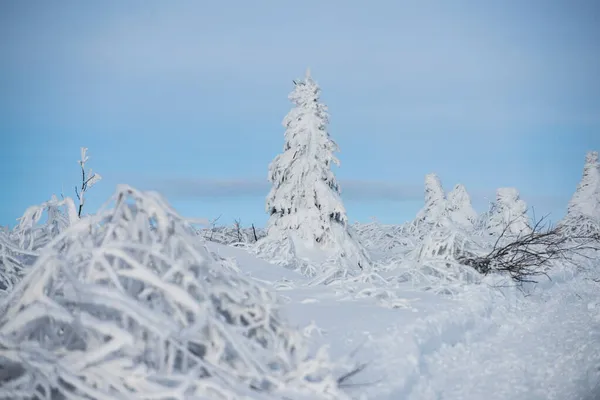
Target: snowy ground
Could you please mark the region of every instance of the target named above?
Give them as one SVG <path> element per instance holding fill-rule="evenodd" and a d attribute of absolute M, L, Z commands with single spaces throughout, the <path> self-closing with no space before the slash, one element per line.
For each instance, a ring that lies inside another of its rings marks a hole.
<path fill-rule="evenodd" d="M 354 359 L 369 364 L 365 370 L 351 379 L 347 389 L 355 398 L 379 399 L 440 400 L 460 399 L 563 400 L 591 400 L 600 398 L 598 367 L 600 363 L 600 322 L 599 285 L 587 277 L 594 273 L 555 274 L 550 281 L 525 288 L 525 292 L 512 288 L 492 288 L 487 284 L 466 286 L 460 294 L 450 297 L 417 290 L 407 285 L 395 306 L 382 304 L 371 297 L 359 298 L 348 295 L 348 291 L 326 286 L 308 287 L 306 278 L 295 273 L 254 258 L 244 250 L 208 243 L 209 249 L 224 256 L 236 258 L 243 272 L 274 287 L 287 302 L 285 307 L 289 320 L 300 326 L 313 325 L 306 332 L 317 346 L 326 344 L 335 358 L 353 354 Z"/>

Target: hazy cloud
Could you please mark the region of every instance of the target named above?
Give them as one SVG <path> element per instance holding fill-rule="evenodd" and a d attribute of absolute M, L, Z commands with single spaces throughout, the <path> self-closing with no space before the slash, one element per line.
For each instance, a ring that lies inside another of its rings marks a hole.
<path fill-rule="evenodd" d="M 171 199 L 196 199 L 248 197 L 261 197 L 267 195 L 271 187 L 269 181 L 258 179 L 211 179 L 189 178 L 166 178 L 164 179 L 148 180 L 142 184 L 149 189 L 156 190 Z M 375 201 L 379 200 L 402 201 L 419 200 L 423 198 L 423 186 L 398 184 L 377 181 L 341 180 L 342 196 L 345 200 L 358 201 Z"/>
<path fill-rule="evenodd" d="M 213 179 L 191 178 L 163 178 L 148 180 L 141 184 L 147 189 L 156 190 L 172 200 L 213 199 L 229 199 L 241 197 L 266 197 L 271 187 L 268 181 L 256 178 L 244 179 Z M 348 201 L 366 203 L 380 201 L 422 201 L 424 197 L 424 189 L 422 185 L 396 183 L 381 181 L 357 180 L 340 180 L 343 200 Z M 561 210 L 567 206 L 568 196 L 542 193 L 529 193 L 525 191 L 520 195 L 528 204 L 530 208 L 538 210 L 537 217 L 541 217 L 551 210 Z M 469 191 L 473 203 L 480 211 L 484 211 L 489 203 L 495 199 L 495 190 L 484 189 Z M 447 186 L 446 191 L 452 190 L 452 186 Z M 559 215 L 553 215 L 551 219 L 556 219 Z"/>

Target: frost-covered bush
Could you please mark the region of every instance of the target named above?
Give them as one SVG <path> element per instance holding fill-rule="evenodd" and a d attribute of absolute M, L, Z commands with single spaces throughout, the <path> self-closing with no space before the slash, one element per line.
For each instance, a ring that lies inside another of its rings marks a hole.
<path fill-rule="evenodd" d="M 515 188 L 498 188 L 496 196 L 496 201 L 492 204 L 490 209 L 485 215 L 485 229 L 489 235 L 497 237 L 503 236 L 507 238 L 531 233 L 531 228 L 527 214 L 527 204 L 520 197 L 518 190 Z"/>
<path fill-rule="evenodd" d="M 448 224 L 431 230 L 423 239 L 408 255 L 421 275 L 426 275 L 446 281 L 452 281 L 471 282 L 477 279 L 479 274 L 471 268 L 464 265 L 460 260 L 465 257 L 473 257 L 484 253 L 485 245 L 471 232 L 452 224 Z"/>
<path fill-rule="evenodd" d="M 359 242 L 369 251 L 391 251 L 395 249 L 404 249 L 412 244 L 409 236 L 408 236 L 404 225 L 393 225 L 383 224 L 375 221 L 368 223 L 355 223 L 352 227 Z"/>
<path fill-rule="evenodd" d="M 26 272 L 27 268 L 35 262 L 40 251 L 55 237 L 70 226 L 73 222 L 78 220 L 73 201 L 69 197 L 59 201 L 54 195 L 49 201 L 36 206 L 29 207 L 19 219 L 18 225 L 12 229 L 4 228 L 0 230 L 0 291 L 10 291 Z"/>
<path fill-rule="evenodd" d="M 284 119 L 283 124 L 286 129 L 283 153 L 277 155 L 270 165 L 268 177 L 273 186 L 266 200 L 266 211 L 270 216 L 267 226 L 267 235 L 256 247 L 259 256 L 277 253 L 279 248 L 287 254 L 291 247 L 298 259 L 310 259 L 315 264 L 334 259 L 342 275 L 359 273 L 361 269 L 370 268 L 370 260 L 364 249 L 353 237 L 348 226 L 348 219 L 340 195 L 340 188 L 331 168 L 339 162 L 334 153 L 338 151 L 338 146 L 331 138 L 327 130 L 329 119 L 326 106 L 320 102 L 320 88 L 308 72 L 302 81 L 295 81 L 295 87 L 288 97 L 294 106 Z M 292 241 L 293 247 L 286 243 Z"/>
<path fill-rule="evenodd" d="M 125 185 L 119 186 L 110 207 L 72 225 L 45 246 L 32 269 L 0 305 L 0 398 L 75 399 L 193 399 L 284 398 L 331 399 L 345 398 L 338 388 L 325 353 L 319 352 L 316 358 L 310 358 L 300 332 L 287 326 L 279 314 L 277 300 L 266 289 L 236 272 L 236 268 L 213 257 L 193 229 L 156 194 L 139 192 Z"/>
<path fill-rule="evenodd" d="M 28 254 L 17 247 L 11 240 L 10 235 L 10 230 L 6 227 L 2 227 L 0 230 L 0 297 L 6 292 L 12 290 L 13 286 L 21 279 L 25 271 L 24 257 Z"/>

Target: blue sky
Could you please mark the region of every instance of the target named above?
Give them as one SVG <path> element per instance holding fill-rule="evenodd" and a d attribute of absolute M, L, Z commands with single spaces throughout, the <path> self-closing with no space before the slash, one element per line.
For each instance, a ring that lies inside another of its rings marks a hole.
<path fill-rule="evenodd" d="M 390 224 L 410 220 L 421 206 L 424 174 L 437 172 L 447 190 L 463 182 L 481 212 L 497 187 L 514 185 L 537 214 L 551 213 L 554 220 L 560 217 L 581 176 L 585 151 L 600 148 L 600 5 L 594 1 L 365 1 L 161 1 L 46 2 L 40 1 L 0 2 L 0 143 L 3 190 L 0 224 L 11 225 L 27 206 L 45 201 L 53 194 L 72 195 L 79 178 L 77 161 L 80 146 L 90 147 L 90 166 L 105 177 L 88 195 L 88 212 L 96 210 L 120 183 L 161 191 L 184 216 L 210 219 L 220 215 L 224 223 L 240 217 L 245 224 L 265 222 L 264 200 L 268 191 L 267 166 L 283 145 L 282 119 L 291 107 L 287 99 L 294 78 L 301 77 L 309 65 L 331 113 L 330 133 L 340 146 L 341 167 L 336 170 L 350 219 L 366 221 L 373 217 Z"/>

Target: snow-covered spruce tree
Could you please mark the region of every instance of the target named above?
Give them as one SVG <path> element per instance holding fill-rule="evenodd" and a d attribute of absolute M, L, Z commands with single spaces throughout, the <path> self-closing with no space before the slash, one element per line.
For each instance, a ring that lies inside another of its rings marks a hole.
<path fill-rule="evenodd" d="M 515 188 L 498 188 L 496 195 L 496 201 L 492 205 L 490 210 L 486 215 L 486 230 L 489 235 L 496 236 L 512 236 L 531 233 L 531 228 L 527 214 L 527 205 L 524 200 L 520 199 L 519 191 Z"/>
<path fill-rule="evenodd" d="M 446 209 L 448 216 L 453 223 L 462 228 L 468 230 L 472 229 L 477 219 L 477 214 L 472 206 L 470 197 L 463 184 L 458 184 L 448 193 L 447 198 Z"/>
<path fill-rule="evenodd" d="M 600 164 L 598 158 L 598 152 L 592 151 L 587 153 L 582 178 L 578 186 L 569 203 L 567 213 L 563 220 L 561 221 L 560 226 L 568 232 L 584 235 L 600 232 Z"/>
<path fill-rule="evenodd" d="M 276 156 L 269 167 L 268 179 L 273 185 L 266 202 L 266 210 L 270 216 L 267 226 L 267 240 L 258 246 L 264 246 L 266 242 L 280 241 L 298 257 L 316 262 L 334 259 L 341 265 L 343 274 L 367 268 L 371 263 L 364 250 L 353 237 L 349 227 L 346 212 L 340 196 L 340 188 L 331 169 L 332 164 L 340 165 L 334 154 L 339 149 L 327 131 L 328 119 L 327 107 L 319 101 L 320 89 L 307 70 L 305 78 L 299 81 L 294 81 L 295 86 L 288 98 L 295 106 L 284 119 L 283 124 L 285 128 L 285 143 L 283 153 Z"/>
<path fill-rule="evenodd" d="M 448 216 L 446 204 L 446 198 L 442 184 L 439 178 L 436 174 L 432 173 L 425 176 L 425 205 L 418 213 L 415 220 L 411 224 L 416 230 L 416 234 L 420 237 L 424 236 L 427 232 L 436 227 L 442 225 L 447 224 L 448 220 Z"/>
<path fill-rule="evenodd" d="M 143 193 L 122 184 L 107 208 L 70 226 L 44 248 L 31 271 L 0 304 L 0 398 L 52 400 L 75 399 L 101 400 L 124 399 L 212 399 L 216 400 L 259 399 L 344 399 L 325 352 L 311 358 L 300 331 L 289 326 L 279 314 L 277 298 L 263 287 L 213 257 L 191 227 L 155 193 Z"/>

